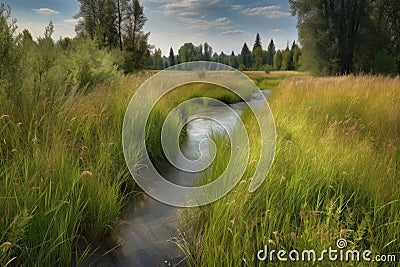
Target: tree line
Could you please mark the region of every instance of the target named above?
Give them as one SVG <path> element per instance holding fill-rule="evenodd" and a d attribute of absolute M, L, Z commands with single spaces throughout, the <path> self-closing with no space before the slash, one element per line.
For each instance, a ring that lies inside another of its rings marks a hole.
<path fill-rule="evenodd" d="M 161 69 L 172 66 L 177 64 L 195 61 L 210 61 L 228 65 L 239 70 L 263 70 L 267 71 L 276 70 L 300 70 L 302 50 L 299 45 L 294 41 L 290 48 L 288 44 L 285 50 L 276 50 L 273 38 L 271 39 L 266 49 L 263 48 L 261 37 L 259 33 L 257 33 L 252 50 L 248 47 L 247 43 L 244 43 L 240 54 L 235 55 L 234 50 L 229 54 L 213 52 L 213 48 L 206 42 L 197 46 L 190 42 L 183 44 L 176 54 L 171 46 L 168 57 L 162 57 L 161 49 L 156 49 L 149 58 L 148 65 L 155 69 Z"/>
<path fill-rule="evenodd" d="M 1 4 L 0 68 L 1 80 L 13 83 L 21 72 L 17 70 L 25 64 L 32 69 L 32 73 L 38 72 L 34 79 L 34 88 L 40 88 L 52 68 L 59 68 L 62 64 L 60 58 L 76 59 L 73 71 L 64 65 L 65 75 L 72 71 L 75 82 L 81 87 L 96 83 L 93 79 L 100 72 L 95 70 L 101 60 L 92 57 L 85 62 L 79 61 L 79 53 L 87 53 L 80 58 L 88 57 L 87 54 L 104 54 L 103 62 L 105 73 L 112 73 L 114 69 L 126 73 L 143 69 L 161 69 L 178 64 L 197 60 L 217 62 L 231 66 L 240 70 L 308 70 L 318 74 L 327 75 L 357 73 L 382 73 L 391 74 L 400 72 L 400 1 L 377 0 L 289 0 L 293 15 L 297 15 L 300 46 L 295 42 L 283 49 L 277 50 L 272 39 L 264 46 L 258 33 L 252 47 L 244 43 L 238 55 L 233 51 L 229 54 L 214 52 L 212 46 L 208 43 L 197 45 L 189 42 L 184 44 L 176 51 L 171 48 L 167 57 L 163 56 L 162 51 L 148 44 L 149 33 L 143 31 L 147 18 L 144 13 L 144 9 L 139 0 L 78 0 L 80 4 L 79 13 L 74 17 L 79 18 L 75 38 L 65 38 L 55 42 L 52 38 L 54 27 L 51 22 L 45 30 L 44 36 L 34 40 L 28 30 L 16 35 L 16 21 L 12 19 L 10 9 Z"/>
<path fill-rule="evenodd" d="M 289 0 L 293 16 L 297 14 L 299 39 L 303 48 L 303 63 L 305 68 L 319 74 L 328 75 L 358 73 L 382 73 L 391 74 L 400 73 L 400 1 L 388 0 Z"/>
<path fill-rule="evenodd" d="M 150 55 L 150 51 L 151 47 L 148 43 L 148 38 L 150 34 L 143 31 L 147 18 L 144 13 L 144 9 L 139 0 L 77 0 L 80 4 L 80 9 L 75 18 L 80 19 L 76 28 L 77 36 L 80 37 L 89 38 L 96 41 L 100 48 L 108 48 L 109 50 L 118 49 L 123 53 L 124 60 L 123 67 L 126 72 L 142 69 L 147 67 L 147 59 Z"/>

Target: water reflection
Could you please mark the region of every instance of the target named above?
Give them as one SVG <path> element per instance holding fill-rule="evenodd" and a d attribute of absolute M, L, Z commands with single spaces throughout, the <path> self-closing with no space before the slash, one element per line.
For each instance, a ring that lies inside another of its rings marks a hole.
<path fill-rule="evenodd" d="M 120 247 L 102 257 L 105 251 L 99 251 L 87 259 L 84 266 L 166 266 L 185 266 L 184 255 L 170 239 L 178 235 L 179 223 L 179 215 L 183 210 L 157 201 L 142 192 L 139 197 L 127 208 L 123 215 L 118 235 L 115 238 L 120 245 Z M 199 142 L 208 136 L 212 132 L 231 132 L 234 128 L 237 122 L 237 118 L 227 106 L 213 106 L 205 109 L 200 114 L 196 114 L 196 117 L 203 117 L 189 121 L 187 128 L 187 139 L 185 144 L 181 148 L 183 153 L 190 159 L 195 159 L 199 157 Z M 153 163 L 157 166 L 157 170 L 167 179 L 176 184 L 184 186 L 190 186 L 194 184 L 199 177 L 199 173 L 185 173 L 164 162 Z M 236 113 L 240 115 L 245 103 L 237 103 L 230 106 Z M 255 103 L 263 99 L 259 93 L 256 93 L 250 101 Z M 267 96 L 270 91 L 263 91 L 262 93 Z"/>

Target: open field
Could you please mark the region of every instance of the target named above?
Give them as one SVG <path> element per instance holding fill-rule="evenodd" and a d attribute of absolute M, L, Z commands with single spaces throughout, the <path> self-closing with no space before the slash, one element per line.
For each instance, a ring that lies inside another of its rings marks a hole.
<path fill-rule="evenodd" d="M 270 250 L 316 250 L 318 254 L 329 247 L 336 249 L 336 241 L 340 238 L 347 239 L 349 249 L 370 250 L 375 254 L 393 254 L 400 257 L 400 116 L 400 78 L 370 77 L 349 77 L 328 78 L 292 77 L 284 81 L 273 92 L 269 101 L 276 120 L 278 138 L 275 162 L 262 187 L 252 194 L 247 191 L 250 180 L 254 172 L 260 144 L 257 123 L 250 112 L 244 112 L 243 117 L 249 131 L 252 151 L 247 171 L 238 186 L 224 198 L 210 205 L 187 211 L 183 222 L 190 224 L 191 237 L 180 241 L 183 250 L 187 253 L 190 264 L 194 266 L 264 266 L 265 262 L 257 261 L 256 254 L 267 245 Z M 217 177 L 228 160 L 222 151 L 217 158 L 210 173 L 205 173 L 205 179 Z M 217 143 L 218 149 L 223 151 L 228 149 L 222 138 Z M 275 265 L 293 266 L 297 263 L 278 263 L 275 253 Z M 326 257 L 325 264 L 334 264 Z M 299 261 L 298 266 L 305 265 Z"/>
<path fill-rule="evenodd" d="M 267 74 L 263 71 L 245 71 L 244 73 L 251 79 L 255 82 L 260 89 L 269 89 L 267 90 L 275 89 L 280 85 L 283 80 L 289 77 L 300 76 L 304 77 L 305 73 L 294 71 L 277 71 L 271 72 Z"/>

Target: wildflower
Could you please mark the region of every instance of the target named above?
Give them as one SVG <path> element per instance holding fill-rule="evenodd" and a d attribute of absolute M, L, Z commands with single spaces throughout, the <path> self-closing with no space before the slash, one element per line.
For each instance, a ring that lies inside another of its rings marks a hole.
<path fill-rule="evenodd" d="M 268 243 L 274 245 L 276 244 L 274 240 L 269 239 Z"/>
<path fill-rule="evenodd" d="M 81 177 L 86 176 L 92 176 L 93 175 L 92 172 L 88 171 L 85 171 L 81 173 Z"/>
<path fill-rule="evenodd" d="M 279 238 L 279 232 L 278 231 L 274 231 L 273 233 L 275 237 L 275 238 Z"/>
<path fill-rule="evenodd" d="M 284 176 L 282 176 L 281 180 L 281 184 L 286 182 L 287 180 L 288 179 Z"/>
<path fill-rule="evenodd" d="M 229 222 L 233 225 L 235 224 L 235 218 L 234 218 Z"/>

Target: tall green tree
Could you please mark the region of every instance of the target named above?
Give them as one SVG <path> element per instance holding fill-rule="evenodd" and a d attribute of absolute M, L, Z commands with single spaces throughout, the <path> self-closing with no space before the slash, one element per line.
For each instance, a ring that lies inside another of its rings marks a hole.
<path fill-rule="evenodd" d="M 232 51 L 230 56 L 229 59 L 229 66 L 233 67 L 234 68 L 238 68 L 239 66 L 237 58 L 235 55 L 234 51 Z"/>
<path fill-rule="evenodd" d="M 300 63 L 301 55 L 301 50 L 300 48 L 295 41 L 294 41 L 291 48 L 291 53 L 293 66 L 293 70 L 298 70 L 300 67 L 301 61 Z"/>
<path fill-rule="evenodd" d="M 261 38 L 259 32 L 258 34 L 257 32 L 256 37 L 253 47 L 253 51 L 259 48 L 262 50 L 262 43 Z"/>
<path fill-rule="evenodd" d="M 80 8 L 79 12 L 75 15 L 75 18 L 81 18 L 81 19 L 78 23 L 76 30 L 79 34 L 86 35 L 93 39 L 95 38 L 97 25 L 99 25 L 100 16 L 99 11 L 98 11 L 100 7 L 98 6 L 101 4 L 99 0 L 77 0 L 80 4 Z"/>
<path fill-rule="evenodd" d="M 245 42 L 242 48 L 240 56 L 241 60 L 240 64 L 244 64 L 242 65 L 246 68 L 250 68 L 251 66 L 251 53 L 246 43 Z"/>
<path fill-rule="evenodd" d="M 170 48 L 169 57 L 169 66 L 171 67 L 175 65 L 175 57 L 174 52 L 172 47 Z"/>
<path fill-rule="evenodd" d="M 212 47 L 206 42 L 205 44 L 204 42 L 204 60 L 206 61 L 210 61 L 212 57 L 213 51 Z"/>
<path fill-rule="evenodd" d="M 195 47 L 193 43 L 185 43 L 185 44 L 181 46 L 178 52 L 181 64 L 182 63 L 184 63 L 189 62 L 194 60 L 195 54 Z"/>
<path fill-rule="evenodd" d="M 219 56 L 218 53 L 215 52 L 212 57 L 211 61 L 214 62 L 220 62 Z"/>
<path fill-rule="evenodd" d="M 155 49 L 152 56 L 152 69 L 158 70 L 162 70 L 164 66 L 163 62 L 162 53 L 161 49 Z"/>
<path fill-rule="evenodd" d="M 128 70 L 130 69 L 134 70 L 144 68 L 146 65 L 146 57 L 148 57 L 150 53 L 150 47 L 148 44 L 148 38 L 151 33 L 144 33 L 143 29 L 146 22 L 147 22 L 147 18 L 144 13 L 144 9 L 139 0 L 132 0 L 128 2 L 127 12 L 125 18 L 125 31 L 124 42 L 125 48 L 129 55 L 127 64 L 128 66 Z"/>
<path fill-rule="evenodd" d="M 361 25 L 368 18 L 369 4 L 369 0 L 289 0 L 293 14 L 298 16 L 298 26 L 299 38 L 303 46 L 304 56 L 307 57 L 307 64 L 311 67 L 329 74 L 347 74 L 353 72 L 353 62 L 358 33 Z"/>
<path fill-rule="evenodd" d="M 278 71 L 282 69 L 283 56 L 281 50 L 278 50 L 275 55 L 274 58 L 274 65 L 272 66 L 275 68 L 273 69 Z"/>
<path fill-rule="evenodd" d="M 230 56 L 226 55 L 222 50 L 219 56 L 220 61 L 218 61 L 222 64 L 228 65 L 229 63 L 229 57 Z"/>
<path fill-rule="evenodd" d="M 200 61 L 204 60 L 203 50 L 203 46 L 200 44 L 199 46 L 195 46 L 194 51 L 194 56 L 192 60 L 190 61 Z"/>
<path fill-rule="evenodd" d="M 388 56 L 392 57 L 396 60 L 398 65 L 397 71 L 400 73 L 400 1 L 384 0 L 376 0 L 371 2 L 372 7 L 373 5 L 374 18 L 378 25 L 376 33 L 377 32 L 381 33 L 375 39 L 372 43 L 378 43 L 379 39 L 383 41 L 379 44 L 381 49 L 377 49 L 375 54 L 380 53 L 382 54 L 382 48 L 388 52 Z"/>
<path fill-rule="evenodd" d="M 116 0 L 117 14 L 117 24 L 118 38 L 120 51 L 124 50 L 123 49 L 123 20 L 126 14 L 127 9 L 128 5 L 128 0 Z"/>
<path fill-rule="evenodd" d="M 205 61 L 211 60 L 211 56 L 208 60 L 209 54 L 210 56 L 212 52 L 212 48 L 206 42 L 205 45 L 206 50 L 204 50 L 205 55 L 204 53 L 203 55 L 203 46 L 200 44 L 199 46 L 195 46 L 194 44 L 190 42 L 191 43 L 186 43 L 180 47 L 180 48 L 178 52 L 181 62 L 182 63 L 194 61 L 198 61 L 207 60 Z"/>
<path fill-rule="evenodd" d="M 77 18 L 81 18 L 76 29 L 77 33 L 81 35 L 88 36 L 92 39 L 96 39 L 100 47 L 107 47 L 112 48 L 118 45 L 118 34 L 117 23 L 118 7 L 116 4 L 115 0 L 77 0 L 80 4 L 80 9 L 78 13 L 75 17 Z"/>
<path fill-rule="evenodd" d="M 268 46 L 267 52 L 267 56 L 266 63 L 271 66 L 275 65 L 274 64 L 274 57 L 276 53 L 276 50 L 275 45 L 273 40 L 272 38 Z"/>
<path fill-rule="evenodd" d="M 251 54 L 252 58 L 252 66 L 254 70 L 260 70 L 264 62 L 264 55 L 263 51 L 261 47 L 258 47 L 254 49 Z"/>
<path fill-rule="evenodd" d="M 105 0 L 104 5 L 104 11 L 102 15 L 103 19 L 101 20 L 103 24 L 102 27 L 104 28 L 103 45 L 104 47 L 108 47 L 110 49 L 117 47 L 119 42 L 119 35 L 117 26 L 118 12 L 115 0 Z"/>
<path fill-rule="evenodd" d="M 289 48 L 288 45 L 285 50 L 282 53 L 282 63 L 281 70 L 293 70 L 293 56 L 292 52 Z"/>

